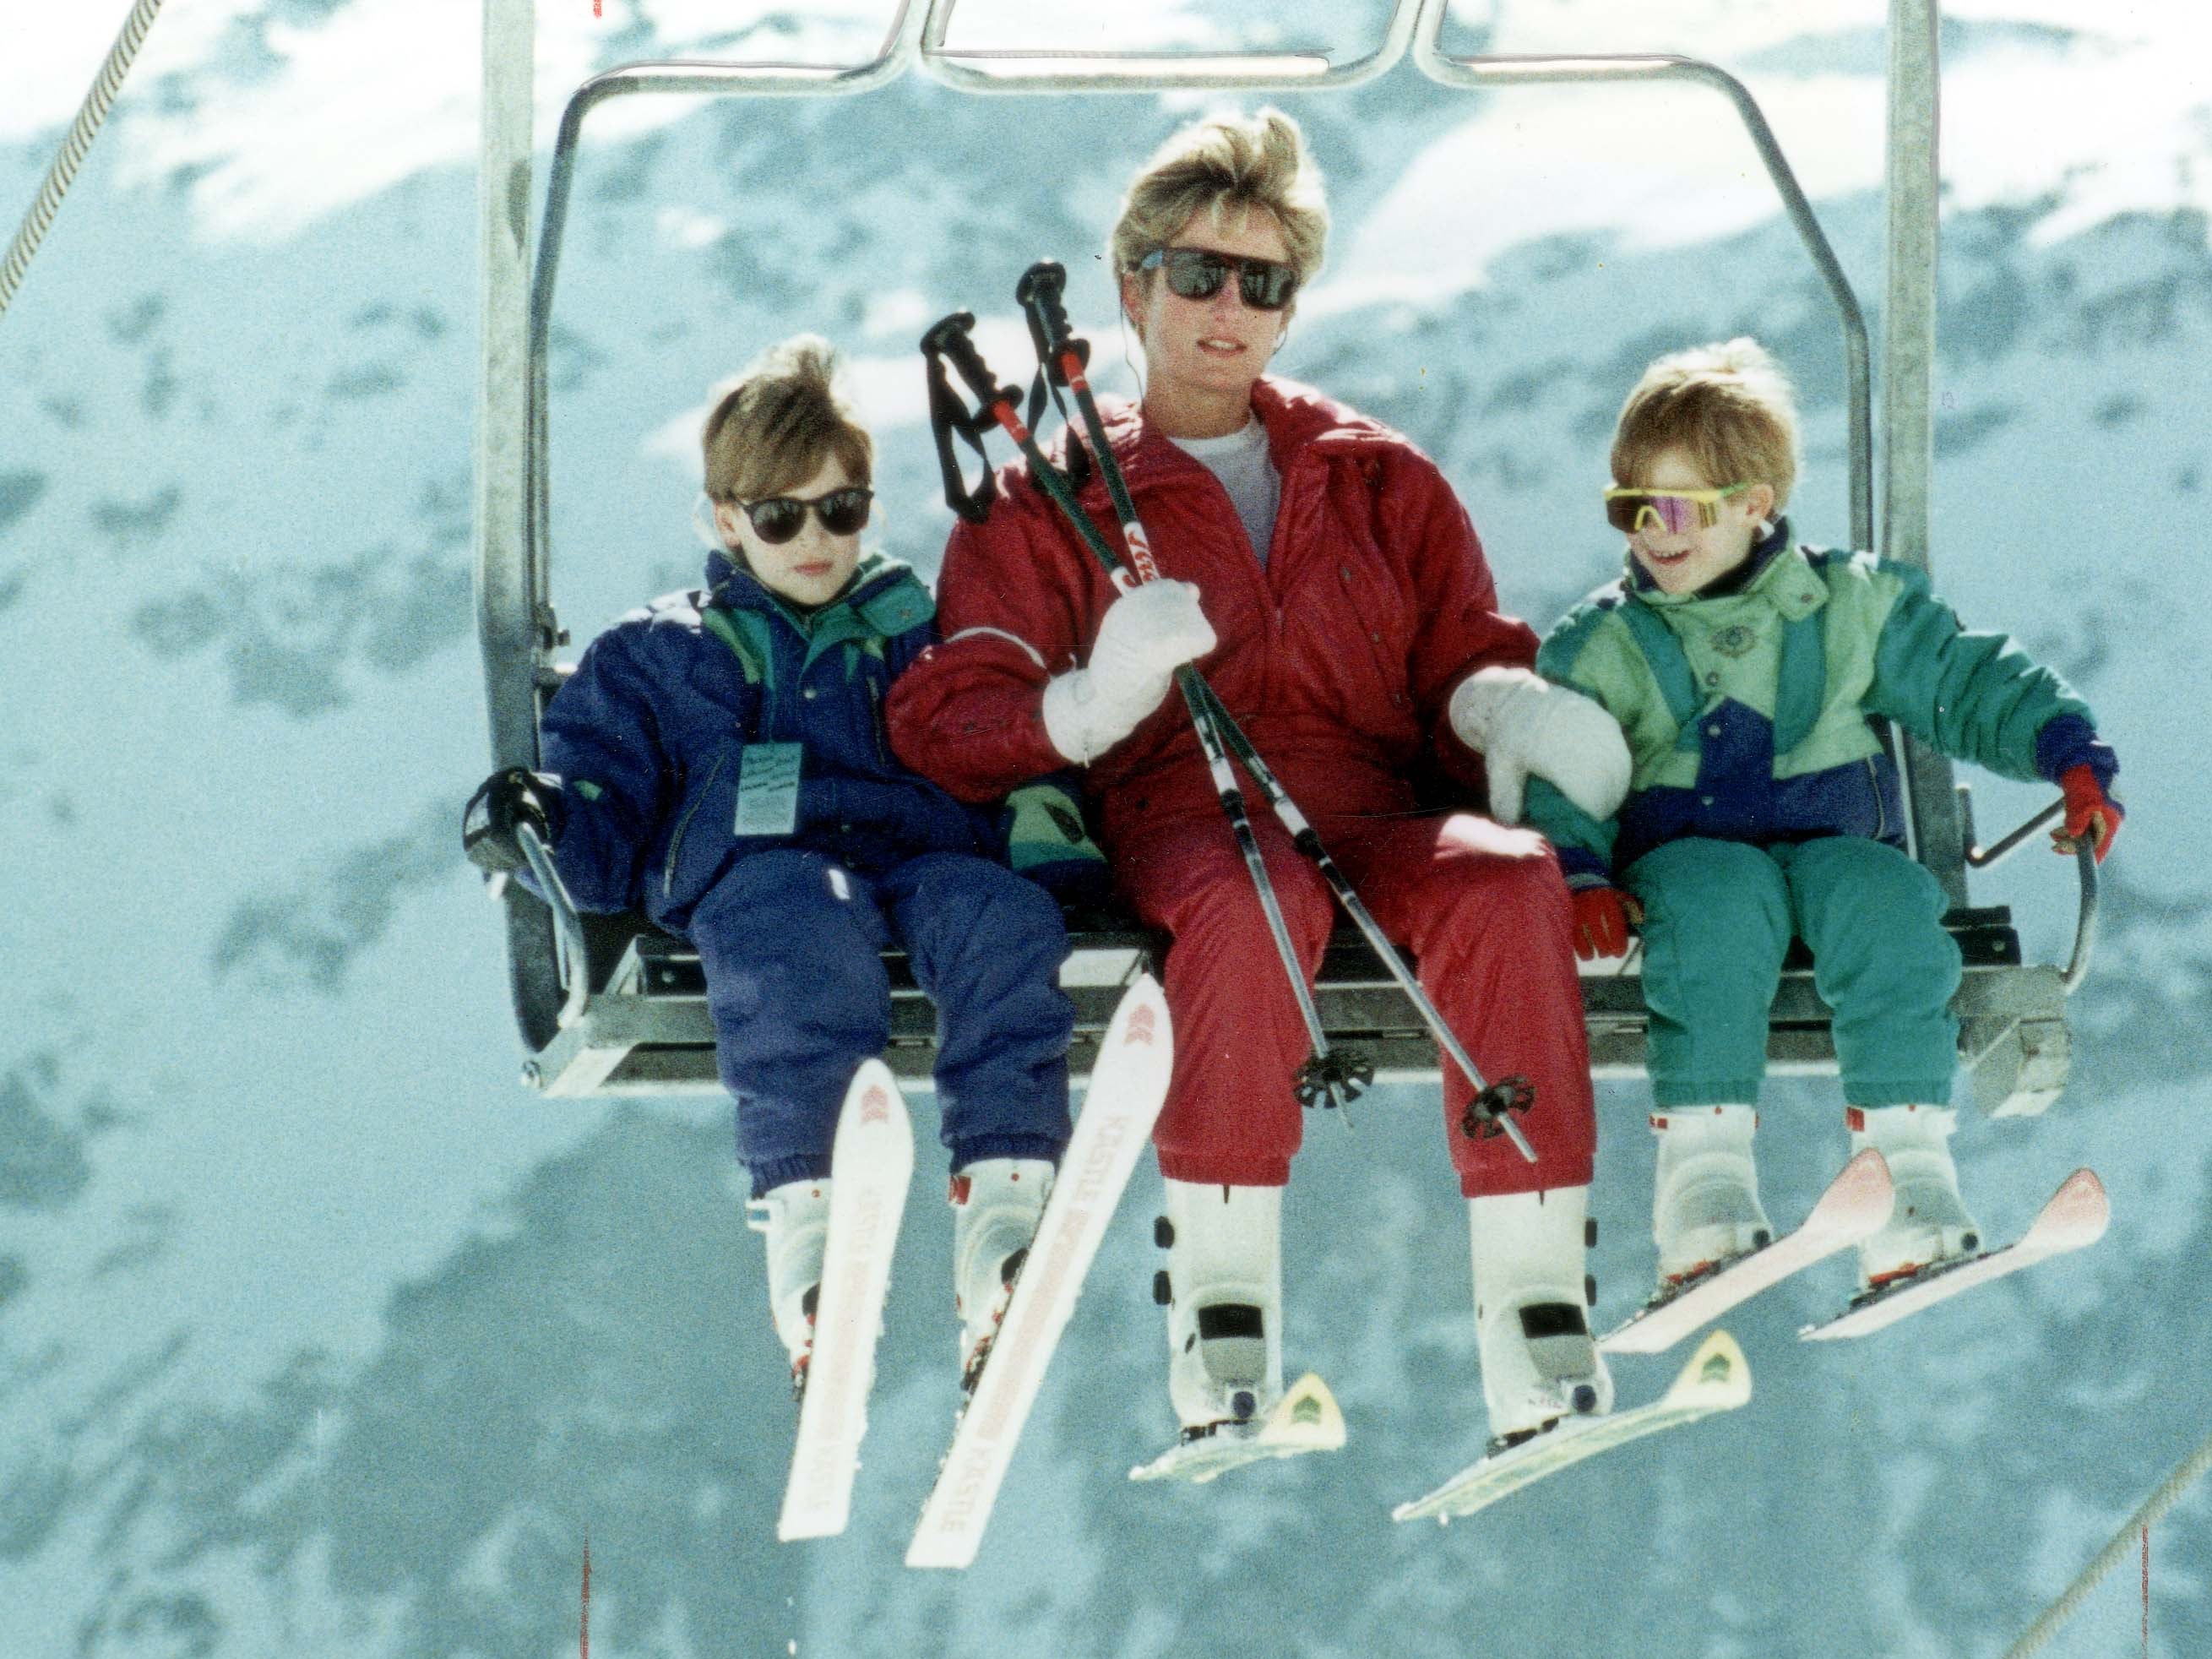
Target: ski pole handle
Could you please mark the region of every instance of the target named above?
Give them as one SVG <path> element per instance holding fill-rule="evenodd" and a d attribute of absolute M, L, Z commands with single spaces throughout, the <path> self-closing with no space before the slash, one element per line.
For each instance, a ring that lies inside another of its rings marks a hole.
<path fill-rule="evenodd" d="M 1088 347 L 1074 338 L 1063 302 L 1067 275 L 1058 261 L 1041 260 L 1030 266 L 1018 283 L 1015 299 L 1026 313 L 1038 356 L 1049 377 L 1065 386 L 1088 388 L 1085 377 Z"/>
<path fill-rule="evenodd" d="M 1138 581 L 1157 580 L 1161 574 L 1118 462 L 1110 447 L 1084 370 L 1085 350 L 1073 338 L 1062 301 L 1066 275 L 1056 261 L 1033 264 L 1018 284 L 1016 297 L 1025 311 L 1041 355 L 1072 392 L 1101 474 L 1106 484 Z"/>
<path fill-rule="evenodd" d="M 939 358 L 949 364 L 989 415 L 1005 427 L 1020 445 L 1028 436 L 1016 413 L 1019 393 L 1015 388 L 998 386 L 973 343 L 971 334 L 975 320 L 973 313 L 963 311 L 950 314 L 931 326 L 922 337 L 920 347 L 925 356 Z"/>

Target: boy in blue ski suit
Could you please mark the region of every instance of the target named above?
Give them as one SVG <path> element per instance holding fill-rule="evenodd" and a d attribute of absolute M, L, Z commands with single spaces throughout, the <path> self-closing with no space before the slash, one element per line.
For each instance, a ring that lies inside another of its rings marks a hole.
<path fill-rule="evenodd" d="M 545 711 L 540 772 L 496 775 L 472 807 L 471 820 L 537 824 L 578 908 L 601 912 L 637 908 L 698 949 L 758 1229 L 766 1234 L 774 1319 L 803 1388 L 823 1261 L 836 1121 L 857 1066 L 886 1045 L 890 1001 L 881 951 L 896 942 L 941 1014 L 936 1080 L 956 1203 L 956 1302 L 963 1316 L 963 1373 L 970 1379 L 1003 1313 L 1014 1260 L 1028 1245 L 1069 1130 L 1067 1061 L 1074 1011 L 1057 983 L 1067 943 L 1058 905 L 1042 886 L 995 860 L 995 825 L 893 758 L 881 718 L 887 687 L 933 640 L 933 599 L 909 567 L 859 546 L 870 511 L 872 441 L 834 391 L 827 343 L 803 335 L 768 352 L 717 404 L 703 429 L 706 489 L 716 532 L 703 590 L 672 595 L 625 617 L 593 641 Z"/>
<path fill-rule="evenodd" d="M 1946 753 L 2014 778 L 2058 783 L 2067 803 L 2061 850 L 2087 835 L 2101 860 L 2122 818 L 2108 792 L 2118 765 L 2081 699 L 2000 635 L 1967 633 L 1917 568 L 1873 557 L 1793 547 L 1783 511 L 1796 472 L 1797 424 L 1788 382 L 1756 343 L 1743 338 L 1660 358 L 1628 396 L 1613 440 L 1608 520 L 1630 536 L 1626 574 L 1565 617 L 1540 647 L 1538 673 L 1600 702 L 1621 724 L 1633 758 L 1632 788 L 1615 817 L 1594 821 L 1540 779 L 1529 783 L 1527 818 L 1553 841 L 1570 883 L 1582 956 L 1620 956 L 1640 919 L 1658 1160 L 1653 1218 L 1662 1291 L 1767 1242 L 1751 1151 L 1771 1007 L 1785 949 L 1798 936 L 1814 954 L 1816 989 L 1832 1009 L 1852 1152 L 1875 1146 L 1888 1161 L 1897 1194 L 1889 1224 L 1859 1247 L 1863 1285 L 1875 1287 L 1976 1249 L 1978 1231 L 1960 1200 L 1948 1143 L 1957 1026 L 1948 1008 L 1962 972 L 1939 883 L 1904 851 L 1904 815 L 1897 772 L 1870 720 L 1881 716 Z"/>

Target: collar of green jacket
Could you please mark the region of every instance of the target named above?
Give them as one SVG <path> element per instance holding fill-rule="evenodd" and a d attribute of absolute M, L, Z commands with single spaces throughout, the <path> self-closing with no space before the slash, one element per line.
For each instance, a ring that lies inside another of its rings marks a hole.
<path fill-rule="evenodd" d="M 1739 582 L 1730 580 L 1734 572 L 1699 592 L 1669 595 L 1652 585 L 1632 554 L 1627 556 L 1628 574 L 1624 585 L 1628 599 L 1662 611 L 1708 605 L 1719 608 L 1746 600 L 1770 606 L 1785 620 L 1793 622 L 1813 613 L 1827 602 L 1827 588 L 1802 549 L 1790 546 L 1787 519 L 1780 521 L 1754 549 L 1747 565 L 1752 572 Z"/>

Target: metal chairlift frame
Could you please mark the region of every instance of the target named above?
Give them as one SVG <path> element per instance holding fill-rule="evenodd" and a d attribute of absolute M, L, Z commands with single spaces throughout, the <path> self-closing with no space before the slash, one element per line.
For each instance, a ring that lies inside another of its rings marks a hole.
<path fill-rule="evenodd" d="M 945 43 L 957 0 L 902 0 L 877 56 L 854 67 L 673 61 L 627 64 L 589 79 L 568 100 L 553 150 L 535 259 L 529 234 L 535 0 L 484 0 L 482 346 L 477 466 L 477 605 L 495 766 L 536 765 L 539 715 L 562 675 L 554 653 L 567 641 L 550 605 L 548 350 L 555 287 L 583 123 L 609 99 L 645 94 L 767 97 L 857 95 L 917 70 L 955 89 L 987 94 L 1221 91 L 1304 92 L 1352 86 L 1389 73 L 1409 52 L 1421 75 L 1464 88 L 1674 80 L 1704 86 L 1727 99 L 1741 122 L 1835 307 L 1844 338 L 1852 544 L 1928 568 L 1936 234 L 1936 0 L 1891 0 L 1881 524 L 1875 541 L 1870 355 L 1865 320 L 1846 276 L 1758 105 L 1741 82 L 1711 64 L 1676 56 L 1454 57 L 1440 46 L 1450 0 L 1395 0 L 1381 44 L 1343 64 L 1315 52 L 1212 54 L 952 50 Z M 577 916 L 536 847 L 530 848 L 552 907 L 512 884 L 504 896 L 513 999 L 530 1085 L 560 1096 L 720 1092 L 696 954 L 636 919 Z M 2069 1050 L 2063 1004 L 2086 971 L 2095 906 L 2094 861 L 2080 853 L 2081 918 L 2069 968 L 2024 964 L 2007 909 L 1967 908 L 1965 869 L 2003 855 L 2018 835 L 1986 854 L 1972 848 L 1972 815 L 1944 758 L 1905 738 L 1903 758 L 1915 854 L 1944 884 L 1967 970 L 1954 1006 L 1978 1101 L 1991 1115 L 2039 1113 L 2063 1087 Z M 1436 1079 L 1436 1051 L 1396 988 L 1357 935 L 1345 932 L 1327 951 L 1316 994 L 1331 1036 L 1367 1048 L 1385 1079 Z M 1115 917 L 1074 916 L 1065 984 L 1079 1006 L 1078 1074 L 1121 985 L 1157 951 L 1159 941 Z M 1583 979 L 1594 1067 L 1601 1077 L 1640 1073 L 1646 1017 L 1637 975 L 1602 964 Z M 1770 1065 L 1778 1072 L 1833 1072 L 1830 1018 L 1801 959 L 1786 969 L 1770 1024 Z M 906 1079 L 927 1082 L 936 1021 L 894 954 L 891 1064 Z"/>

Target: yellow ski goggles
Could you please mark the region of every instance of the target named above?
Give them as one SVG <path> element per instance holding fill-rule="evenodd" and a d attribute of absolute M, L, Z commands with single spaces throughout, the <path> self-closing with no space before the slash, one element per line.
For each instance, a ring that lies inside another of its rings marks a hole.
<path fill-rule="evenodd" d="M 1718 521 L 1717 504 L 1750 488 L 1748 481 L 1722 488 L 1690 490 L 1668 490 L 1609 487 L 1604 492 L 1607 520 L 1613 528 L 1631 535 L 1649 526 L 1668 534 L 1680 534 L 1693 529 L 1710 528 Z"/>

